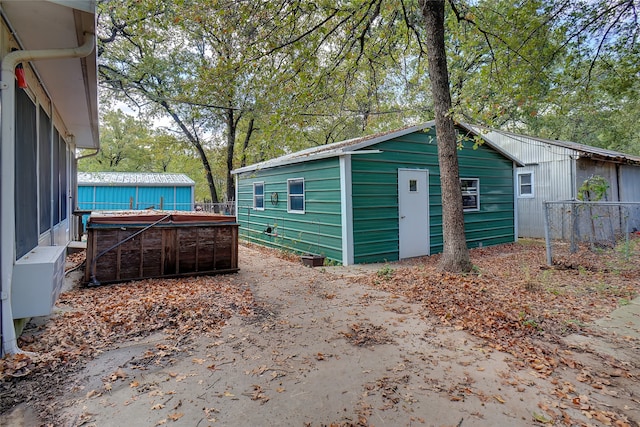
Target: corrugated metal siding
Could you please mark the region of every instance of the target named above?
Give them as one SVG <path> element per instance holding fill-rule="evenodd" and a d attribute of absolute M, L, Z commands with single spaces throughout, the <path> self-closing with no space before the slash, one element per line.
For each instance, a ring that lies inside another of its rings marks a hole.
<path fill-rule="evenodd" d="M 368 148 L 382 150 L 379 154 L 352 155 L 353 230 L 354 242 L 354 263 L 360 263 L 398 260 L 399 254 L 398 193 L 398 169 L 402 168 L 429 169 L 429 183 L 430 205 L 433 205 L 434 195 L 439 193 L 439 189 L 434 188 L 434 184 L 439 187 L 439 176 L 437 166 L 436 142 L 432 134 L 412 133 L 396 139 L 380 143 Z M 433 219 L 434 211 L 432 209 L 431 213 Z M 435 225 L 432 218 L 431 225 Z"/>
<path fill-rule="evenodd" d="M 193 204 L 191 187 L 166 187 L 106 186 L 78 185 L 78 208 L 84 210 L 126 210 L 130 209 L 137 210 L 148 208 L 170 210 L 193 210 Z"/>
<path fill-rule="evenodd" d="M 137 209 L 144 209 L 152 206 L 156 209 L 173 210 L 193 210 L 193 202 L 191 199 L 191 187 L 138 187 Z"/>
<path fill-rule="evenodd" d="M 544 212 L 543 205 L 544 201 L 568 200 L 575 197 L 574 178 L 574 160 L 576 153 L 572 150 L 542 142 L 536 139 L 518 135 L 506 135 L 494 132 L 482 135 L 530 166 L 518 168 L 518 172 L 534 172 L 534 198 L 518 197 L 518 233 L 520 237 L 533 237 L 540 238 L 544 237 Z"/>
<path fill-rule="evenodd" d="M 636 166 L 622 165 L 620 168 L 620 200 L 626 202 L 640 202 L 640 167 Z"/>
<path fill-rule="evenodd" d="M 78 209 L 95 211 L 128 210 L 156 209 L 188 211 L 193 209 L 194 204 L 192 186 L 167 186 L 163 187 L 157 186 L 112 186 L 84 185 L 78 184 Z M 82 221 L 85 225 L 88 215 L 83 215 Z"/>
<path fill-rule="evenodd" d="M 585 181 L 595 175 L 603 177 L 608 181 L 610 186 L 606 195 L 606 201 L 619 201 L 619 196 L 618 181 L 617 177 L 618 173 L 616 164 L 608 162 L 596 161 L 584 158 L 579 158 L 576 163 L 576 191 L 582 186 Z"/>
<path fill-rule="evenodd" d="M 237 219 L 240 225 L 240 239 L 266 246 L 303 254 L 310 253 L 323 255 L 333 261 L 342 262 L 341 208 L 340 201 L 340 174 L 338 158 L 326 159 L 240 174 L 238 178 L 238 202 Z M 291 178 L 304 178 L 305 192 L 305 214 L 287 213 L 287 181 Z M 253 210 L 253 182 L 264 182 L 264 210 Z M 278 204 L 273 206 L 270 198 L 273 192 L 278 193 Z M 272 228 L 271 235 L 265 232 L 268 226 Z"/>
<path fill-rule="evenodd" d="M 431 253 L 442 252 L 442 215 L 440 181 L 434 128 L 426 132 L 415 133 L 377 144 L 367 148 L 382 150 L 380 154 L 357 155 L 352 158 L 354 259 L 356 263 L 398 260 L 399 255 L 398 222 L 397 168 L 416 168 L 429 170 L 430 215 L 430 231 Z M 513 194 L 513 171 L 512 162 L 488 147 L 482 146 L 475 150 L 471 148 L 474 143 L 467 141 L 464 149 L 458 152 L 461 178 L 480 178 L 480 211 L 465 213 L 466 232 L 469 246 L 489 245 L 514 241 Z"/>

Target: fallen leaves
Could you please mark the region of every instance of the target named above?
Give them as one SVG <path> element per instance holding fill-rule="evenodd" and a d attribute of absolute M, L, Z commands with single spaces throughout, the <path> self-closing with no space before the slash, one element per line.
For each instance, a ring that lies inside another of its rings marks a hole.
<path fill-rule="evenodd" d="M 580 326 L 611 311 L 617 306 L 619 298 L 629 298 L 640 292 L 640 282 L 629 281 L 629 277 L 640 277 L 640 269 L 628 271 L 623 275 L 605 275 L 607 259 L 588 258 L 589 270 L 551 270 L 546 266 L 543 245 L 508 244 L 487 248 L 471 250 L 472 261 L 481 274 L 453 274 L 437 270 L 438 256 L 416 259 L 400 265 L 418 264 L 417 267 L 398 267 L 382 281 L 377 273 L 353 280 L 391 293 L 403 295 L 407 301 L 422 304 L 427 312 L 444 324 L 458 330 L 464 330 L 488 341 L 489 345 L 497 350 L 509 352 L 530 366 L 542 377 L 549 376 L 563 361 L 573 368 L 575 361 L 560 357 L 536 344 L 535 340 L 555 338 L 578 330 Z M 534 292 L 521 284 L 535 280 L 539 285 Z M 600 292 L 593 290 L 593 282 L 605 282 Z M 574 264 L 581 260 L 575 257 Z"/>
<path fill-rule="evenodd" d="M 253 385 L 253 391 L 249 396 L 252 400 L 256 401 L 260 401 L 261 405 L 269 401 L 270 399 L 263 391 L 262 387 L 259 385 Z"/>
<path fill-rule="evenodd" d="M 358 346 L 368 346 L 395 342 L 393 340 L 384 327 L 365 323 L 355 323 L 349 326 L 350 330 L 345 332 L 346 331 L 340 332 L 351 344 Z"/>
<path fill-rule="evenodd" d="M 252 316 L 257 306 L 249 289 L 244 285 L 236 285 L 229 276 L 190 277 L 177 279 L 151 279 L 127 283 L 90 288 L 75 288 L 61 294 L 57 302 L 56 314 L 39 327 L 29 323 L 19 341 L 20 348 L 31 353 L 10 355 L 0 359 L 0 413 L 13 406 L 15 401 L 24 401 L 39 393 L 54 393 L 62 378 L 77 368 L 79 363 L 97 356 L 118 343 L 139 340 L 157 331 L 162 331 L 175 345 L 159 345 L 145 353 L 140 363 L 153 364 L 165 364 L 177 353 L 186 350 L 190 337 L 198 335 L 218 336 L 220 329 L 231 315 Z M 107 377 L 102 389 L 95 392 L 95 396 L 111 391 L 113 382 L 127 378 L 124 370 L 118 370 Z M 67 265 L 80 265 L 84 259 L 84 252 L 67 259 Z M 19 381 L 31 381 L 30 387 L 12 385 Z M 199 364 L 205 362 L 194 358 L 194 363 Z M 2 393 L 11 388 L 10 394 Z"/>
<path fill-rule="evenodd" d="M 251 292 L 231 283 L 225 276 L 202 276 L 178 279 L 153 279 L 94 288 L 77 288 L 62 294 L 56 304 L 64 310 L 41 327 L 26 329 L 19 343 L 22 349 L 39 354 L 36 356 L 24 354 L 10 355 L 0 360 L 0 382 L 9 378 L 20 378 L 36 372 L 56 370 L 63 366 L 73 365 L 79 360 L 92 357 L 115 343 L 138 339 L 161 329 L 170 336 L 182 337 L 191 333 L 216 335 L 226 320 L 235 312 L 251 315 L 255 306 Z M 150 359 L 163 359 L 180 350 L 177 346 L 171 348 L 166 346 L 146 355 Z M 113 373 L 111 380 L 123 379 L 124 371 Z M 202 362 L 194 359 L 194 363 Z"/>
<path fill-rule="evenodd" d="M 438 255 L 403 262 L 381 281 L 380 274 L 372 274 L 352 280 L 404 298 L 405 302 L 423 305 L 425 313 L 445 326 L 466 331 L 486 341 L 488 347 L 510 353 L 514 358 L 508 360 L 512 366 L 519 369 L 529 367 L 531 377 L 550 380 L 555 386 L 554 395 L 558 401 L 540 407 L 543 411 L 531 413 L 536 423 L 573 425 L 576 412 L 603 425 L 622 426 L 629 425 L 624 415 L 589 401 L 587 395 L 593 390 L 604 396 L 618 397 L 620 388 L 613 389 L 612 380 L 636 377 L 626 365 L 617 364 L 614 359 L 608 360 L 604 372 L 596 373 L 584 366 L 571 351 L 563 350 L 561 337 L 576 332 L 589 333 L 586 325 L 614 310 L 621 300 L 628 301 L 640 292 L 640 265 L 626 262 L 623 266 L 616 264 L 611 256 L 580 251 L 563 264 L 563 270 L 546 267 L 544 247 L 541 243 L 532 242 L 526 245 L 512 244 L 471 250 L 472 263 L 477 267 L 477 274 L 453 274 L 437 270 Z M 567 382 L 559 382 L 554 376 L 560 365 L 576 371 L 575 378 L 581 385 L 579 393 L 577 387 Z M 464 401 L 466 396 L 473 392 L 468 386 L 452 386 L 448 391 L 450 401 Z M 508 404 L 501 395 L 493 395 L 493 399 L 501 404 Z M 353 328 L 345 336 L 357 336 L 361 328 Z M 514 383 L 515 391 L 526 391 L 522 384 Z M 611 265 L 620 270 L 617 274 L 610 274 Z M 635 250 L 640 256 L 640 244 Z M 390 305 L 387 310 L 395 311 Z"/>
<path fill-rule="evenodd" d="M 175 422 L 184 416 L 184 413 L 176 413 L 178 412 L 170 414 L 166 417 Z"/>

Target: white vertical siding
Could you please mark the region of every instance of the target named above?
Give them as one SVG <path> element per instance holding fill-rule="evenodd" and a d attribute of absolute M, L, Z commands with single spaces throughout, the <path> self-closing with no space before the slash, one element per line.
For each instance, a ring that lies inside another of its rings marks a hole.
<path fill-rule="evenodd" d="M 610 186 L 606 195 L 606 201 L 619 201 L 618 174 L 617 168 L 619 167 L 617 164 L 609 162 L 597 161 L 584 158 L 579 158 L 576 163 L 576 187 L 580 188 L 585 181 L 595 175 L 601 176 L 607 180 Z"/>
<path fill-rule="evenodd" d="M 640 167 L 628 165 L 620 165 L 620 200 L 626 202 L 640 202 Z"/>
<path fill-rule="evenodd" d="M 568 200 L 575 197 L 575 189 L 573 185 L 575 172 L 574 161 L 576 154 L 573 150 L 549 144 L 526 136 L 490 132 L 482 135 L 527 165 L 519 168 L 517 172 L 534 172 L 534 197 L 517 197 L 518 231 L 519 237 L 533 237 L 540 238 L 544 237 L 544 201 Z"/>

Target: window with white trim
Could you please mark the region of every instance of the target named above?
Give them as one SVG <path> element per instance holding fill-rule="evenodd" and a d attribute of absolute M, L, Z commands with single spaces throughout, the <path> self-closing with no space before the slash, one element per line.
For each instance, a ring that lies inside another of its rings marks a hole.
<path fill-rule="evenodd" d="M 296 178 L 287 180 L 288 204 L 288 212 L 295 213 L 305 213 L 305 199 L 304 178 Z"/>
<path fill-rule="evenodd" d="M 518 174 L 518 196 L 525 198 L 530 198 L 534 197 L 534 181 L 533 172 L 523 172 Z"/>
<path fill-rule="evenodd" d="M 460 180 L 462 194 L 463 208 L 464 211 L 477 211 L 480 209 L 479 204 L 479 178 L 466 178 Z"/>
<path fill-rule="evenodd" d="M 253 208 L 256 210 L 264 210 L 264 182 L 253 182 Z"/>

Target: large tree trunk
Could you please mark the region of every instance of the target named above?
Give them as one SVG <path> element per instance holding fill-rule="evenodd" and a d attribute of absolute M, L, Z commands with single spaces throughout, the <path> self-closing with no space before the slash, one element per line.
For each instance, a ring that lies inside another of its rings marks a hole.
<path fill-rule="evenodd" d="M 227 168 L 226 172 L 227 194 L 226 201 L 233 201 L 235 198 L 235 183 L 231 172 L 233 169 L 233 163 L 235 146 L 236 132 L 236 122 L 234 118 L 234 110 L 230 108 L 226 111 L 227 131 L 227 155 L 226 164 Z"/>
<path fill-rule="evenodd" d="M 180 118 L 173 110 L 166 101 L 161 101 L 160 104 L 174 120 L 182 130 L 184 134 L 197 151 L 206 173 L 206 177 L 210 192 L 212 203 L 217 204 L 219 201 L 211 168 L 207 157 L 203 147 L 196 135 L 192 134 Z M 214 207 L 215 211 L 217 212 L 218 207 Z"/>
<path fill-rule="evenodd" d="M 249 122 L 248 129 L 245 137 L 243 146 L 241 162 L 240 167 L 244 167 L 246 166 L 247 158 L 247 151 L 250 139 L 254 130 L 254 118 L 251 118 Z"/>
<path fill-rule="evenodd" d="M 454 123 L 451 113 L 451 99 L 444 38 L 444 1 L 430 0 L 420 0 L 420 7 L 426 26 L 426 42 L 429 73 L 434 104 L 442 198 L 443 230 L 443 255 L 439 266 L 441 270 L 453 272 L 469 272 L 472 268 L 464 230 L 464 219 L 457 152 L 457 141 Z"/>

